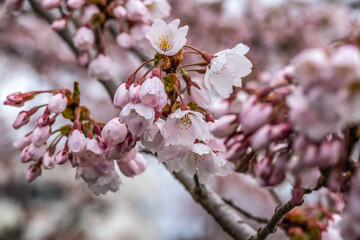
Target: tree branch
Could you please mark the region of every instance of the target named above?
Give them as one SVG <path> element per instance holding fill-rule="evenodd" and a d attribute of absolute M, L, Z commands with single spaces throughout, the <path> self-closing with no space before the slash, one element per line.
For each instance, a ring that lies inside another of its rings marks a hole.
<path fill-rule="evenodd" d="M 259 229 L 257 235 L 251 237 L 250 240 L 263 240 L 270 234 L 276 232 L 277 228 L 276 227 L 286 214 L 296 207 L 302 205 L 303 201 L 302 201 L 298 204 L 294 204 L 290 199 L 289 201 L 282 205 L 278 206 L 275 210 L 274 214 L 265 227 Z"/>
<path fill-rule="evenodd" d="M 180 172 L 181 173 L 172 173 L 180 182 L 197 202 L 217 221 L 224 231 L 225 231 L 236 240 L 245 240 L 256 233 L 256 231 L 244 222 L 242 218 L 229 206 L 223 201 L 221 197 L 214 192 L 208 185 L 201 185 L 201 191 L 197 188 L 193 179 Z M 51 23 L 54 19 L 48 12 L 44 11 L 40 5 L 34 0 L 29 0 L 34 12 L 49 23 Z M 62 31 L 58 32 L 60 36 L 74 52 L 76 56 L 80 53 L 73 44 L 70 32 L 66 30 Z M 105 81 L 99 80 L 104 86 L 108 92 L 111 98 L 113 99 L 116 88 L 115 83 L 111 81 Z M 132 52 L 141 57 L 134 48 Z"/>
<path fill-rule="evenodd" d="M 174 171 L 173 175 L 175 176 L 191 195 L 195 201 L 199 203 L 218 223 L 222 228 L 222 229 L 235 239 L 238 240 L 246 240 L 257 232 L 247 224 L 244 221 L 239 215 L 235 213 L 233 209 L 224 202 L 223 199 L 208 186 L 206 185 L 201 185 L 201 193 L 199 193 L 194 180 L 186 175 L 182 172 L 175 173 Z"/>

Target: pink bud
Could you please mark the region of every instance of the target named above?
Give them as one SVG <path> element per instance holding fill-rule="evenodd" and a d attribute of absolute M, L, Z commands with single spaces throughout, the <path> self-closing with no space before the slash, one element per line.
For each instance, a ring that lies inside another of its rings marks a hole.
<path fill-rule="evenodd" d="M 139 91 L 139 96 L 142 103 L 149 107 L 155 108 L 157 111 L 161 111 L 162 109 L 166 104 L 168 100 L 168 99 L 167 95 L 165 91 L 164 84 L 158 77 L 151 77 L 153 78 L 149 78 L 143 82 Z M 130 95 L 130 97 L 132 93 L 131 90 L 131 86 L 129 90 Z"/>
<path fill-rule="evenodd" d="M 44 156 L 44 155 L 46 152 L 46 148 L 47 148 L 45 144 L 41 145 L 42 146 L 37 146 L 33 143 L 29 145 L 29 147 L 28 151 L 30 155 L 31 158 L 35 160 L 37 160 Z"/>
<path fill-rule="evenodd" d="M 60 6 L 61 0 L 45 0 L 42 2 L 42 6 L 47 9 L 49 9 L 56 8 Z"/>
<path fill-rule="evenodd" d="M 44 155 L 43 159 L 42 164 L 45 169 L 50 169 L 54 168 L 55 164 L 55 157 L 54 155 L 50 155 L 50 153 L 48 152 Z"/>
<path fill-rule="evenodd" d="M 116 41 L 118 45 L 124 48 L 128 48 L 134 45 L 134 41 L 132 37 L 129 33 L 123 32 L 121 33 L 117 36 Z"/>
<path fill-rule="evenodd" d="M 115 93 L 114 100 L 114 104 L 115 106 L 123 108 L 124 106 L 130 102 L 130 100 L 128 90 L 126 87 L 126 83 L 121 83 L 123 84 L 120 84 Z"/>
<path fill-rule="evenodd" d="M 80 54 L 78 58 L 78 62 L 79 62 L 81 66 L 84 66 L 88 64 L 90 60 L 90 55 L 88 51 L 84 51 L 86 52 L 83 52 Z"/>
<path fill-rule="evenodd" d="M 19 103 L 23 103 L 24 101 L 22 95 L 24 95 L 20 92 L 15 92 L 17 93 L 13 93 L 7 96 L 7 100 L 11 101 L 11 102 L 19 104 Z"/>
<path fill-rule="evenodd" d="M 114 14 L 116 18 L 120 18 L 121 19 L 125 17 L 127 13 L 127 11 L 124 7 L 119 5 L 120 6 L 116 6 L 113 10 L 113 14 Z"/>
<path fill-rule="evenodd" d="M 13 124 L 13 128 L 17 129 L 24 125 L 28 123 L 30 119 L 27 113 L 23 111 L 19 113 L 16 119 Z"/>
<path fill-rule="evenodd" d="M 31 136 L 31 139 L 32 143 L 36 145 L 36 146 L 40 146 L 44 144 L 47 141 L 51 134 L 51 127 L 47 125 L 48 126 L 40 127 L 36 127 Z"/>
<path fill-rule="evenodd" d="M 237 117 L 237 116 L 233 114 L 229 114 L 229 115 L 222 116 L 222 117 L 214 121 L 216 122 L 212 123 L 209 123 L 209 128 L 213 135 L 219 138 L 225 137 L 228 136 L 235 131 L 238 125 L 236 121 Z"/>
<path fill-rule="evenodd" d="M 132 159 L 132 160 L 118 163 L 120 169 L 123 174 L 128 177 L 132 177 L 141 173 L 144 172 L 147 166 L 146 160 L 141 154 L 137 153 L 134 159 Z"/>
<path fill-rule="evenodd" d="M 121 123 L 120 122 L 119 118 L 113 118 L 106 124 L 102 130 L 102 134 L 101 132 L 102 137 L 106 143 L 110 145 L 122 143 L 125 139 L 128 133 L 128 131 L 126 125 Z"/>
<path fill-rule="evenodd" d="M 130 85 L 128 93 L 129 95 L 129 99 L 132 101 L 130 102 L 138 103 L 140 100 L 139 96 L 140 88 L 141 86 L 139 84 L 135 83 L 135 84 Z"/>
<path fill-rule="evenodd" d="M 86 138 L 84 134 L 77 129 L 76 129 L 71 132 L 69 137 L 68 140 L 68 147 L 70 152 L 76 153 L 80 153 L 85 151 L 86 147 Z"/>
<path fill-rule="evenodd" d="M 81 7 L 82 7 L 85 2 L 85 0 L 68 0 L 67 3 L 67 4 L 70 8 L 77 9 Z"/>
<path fill-rule="evenodd" d="M 304 190 L 299 186 L 295 186 L 292 191 L 292 197 L 291 202 L 296 205 L 300 204 L 303 198 L 304 194 Z"/>
<path fill-rule="evenodd" d="M 24 148 L 21 153 L 20 158 L 21 162 L 24 163 L 29 162 L 31 159 L 31 157 L 28 150 L 29 150 L 29 146 L 28 146 Z"/>
<path fill-rule="evenodd" d="M 28 182 L 31 182 L 37 178 L 41 173 L 41 168 L 35 164 L 34 164 L 32 165 L 28 168 L 28 169 L 27 173 L 26 178 Z"/>
<path fill-rule="evenodd" d="M 112 77 L 114 70 L 114 66 L 113 62 L 109 56 L 103 54 L 99 54 L 90 64 L 88 70 L 89 73 L 91 77 L 97 78 L 103 80 L 108 80 L 112 79 Z"/>
<path fill-rule="evenodd" d="M 16 149 L 21 150 L 23 149 L 30 144 L 31 144 L 31 134 L 30 134 L 26 136 L 25 136 L 22 138 L 18 139 L 13 142 L 13 145 Z"/>
<path fill-rule="evenodd" d="M 251 96 L 244 102 L 243 106 L 240 121 L 241 119 L 242 130 L 246 133 L 250 133 L 255 131 L 265 124 L 269 121 L 273 110 L 272 106 L 269 104 L 257 103 L 256 100 L 256 96 Z"/>
<path fill-rule="evenodd" d="M 60 93 L 53 95 L 49 102 L 48 107 L 49 110 L 55 113 L 59 113 L 63 112 L 66 108 L 67 104 L 67 98 L 62 94 Z"/>
<path fill-rule="evenodd" d="M 87 51 L 88 50 L 93 46 L 95 39 L 95 37 L 93 31 L 87 27 L 80 27 L 76 32 L 73 37 L 73 41 L 75 46 L 79 49 L 83 51 Z"/>
<path fill-rule="evenodd" d="M 51 28 L 56 31 L 61 30 L 65 28 L 67 24 L 67 20 L 65 19 L 57 19 L 59 20 L 55 20 L 51 25 Z"/>
<path fill-rule="evenodd" d="M 65 163 L 69 158 L 69 154 L 67 150 L 63 149 L 64 150 L 59 151 L 57 155 L 56 156 L 55 163 L 60 165 Z"/>

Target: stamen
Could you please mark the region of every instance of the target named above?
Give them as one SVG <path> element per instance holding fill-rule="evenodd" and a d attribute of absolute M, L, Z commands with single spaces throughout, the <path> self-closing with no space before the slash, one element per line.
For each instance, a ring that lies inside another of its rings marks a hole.
<path fill-rule="evenodd" d="M 170 37 L 171 36 L 165 35 L 166 36 L 162 35 L 163 36 L 159 37 L 158 41 L 159 47 L 162 51 L 166 51 L 170 50 L 173 46 L 173 42 Z"/>
<path fill-rule="evenodd" d="M 187 130 L 191 127 L 192 123 L 191 119 L 189 117 L 187 113 L 186 115 L 179 119 L 177 119 L 178 127 L 181 130 Z"/>

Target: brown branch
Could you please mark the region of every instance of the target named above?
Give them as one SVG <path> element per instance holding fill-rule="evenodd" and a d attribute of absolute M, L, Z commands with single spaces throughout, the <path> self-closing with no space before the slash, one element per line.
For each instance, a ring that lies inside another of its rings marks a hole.
<path fill-rule="evenodd" d="M 214 192 L 208 185 L 200 185 L 201 191 L 197 188 L 193 179 L 180 172 L 181 173 L 172 173 L 180 182 L 197 202 L 212 216 L 227 233 L 237 240 L 245 240 L 256 233 L 255 230 L 245 223 L 241 217 L 229 206 L 223 201 L 221 197 Z M 29 0 L 36 14 L 43 18 L 50 23 L 55 19 L 47 12 L 42 9 L 40 5 L 33 0 Z M 70 32 L 65 30 L 58 32 L 58 33 L 74 52 L 78 56 L 78 51 L 73 44 Z M 105 87 L 112 99 L 116 89 L 115 83 L 110 81 L 103 81 L 99 80 Z M 136 53 L 136 49 L 131 49 L 132 52 Z"/>
<path fill-rule="evenodd" d="M 200 194 L 193 179 L 181 172 L 176 173 L 174 172 L 173 174 L 180 182 L 186 189 L 191 195 L 195 201 L 199 203 L 209 214 L 213 216 L 214 220 L 217 221 L 224 231 L 226 232 L 236 240 L 246 240 L 250 237 L 256 233 L 255 230 L 245 223 L 243 219 L 229 206 L 223 201 L 224 200 L 207 185 L 201 185 L 201 192 Z"/>
<path fill-rule="evenodd" d="M 276 229 L 277 226 L 286 214 L 296 207 L 302 205 L 303 201 L 302 201 L 298 204 L 294 204 L 290 199 L 289 201 L 282 205 L 278 206 L 275 210 L 274 214 L 268 222 L 266 226 L 258 230 L 257 234 L 251 237 L 250 240 L 264 240 L 269 234 L 274 233 L 276 232 L 277 228 Z"/>
<path fill-rule="evenodd" d="M 36 14 L 50 24 L 56 19 L 54 16 L 42 8 L 42 6 L 37 1 L 33 0 L 29 0 L 29 2 L 32 8 Z M 72 39 L 72 35 L 68 29 L 63 29 L 59 31 L 58 32 L 58 33 L 61 37 L 67 44 L 75 54 L 77 56 L 79 55 L 79 51 L 75 46 L 73 43 Z"/>

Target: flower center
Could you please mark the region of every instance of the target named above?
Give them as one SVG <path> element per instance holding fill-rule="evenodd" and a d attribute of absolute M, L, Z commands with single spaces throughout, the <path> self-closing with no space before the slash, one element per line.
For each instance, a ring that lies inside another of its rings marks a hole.
<path fill-rule="evenodd" d="M 204 159 L 205 161 L 205 155 L 201 155 L 197 153 L 194 153 L 194 159 L 195 163 L 199 163 L 203 161 Z"/>
<path fill-rule="evenodd" d="M 172 41 L 170 36 L 166 35 L 161 35 L 163 36 L 159 37 L 158 41 L 159 47 L 162 51 L 167 51 L 172 48 L 173 44 L 173 41 Z"/>
<path fill-rule="evenodd" d="M 186 115 L 181 118 L 177 120 L 178 126 L 179 129 L 180 127 L 180 130 L 184 130 L 182 129 L 188 130 L 191 126 L 192 122 L 187 113 Z"/>

